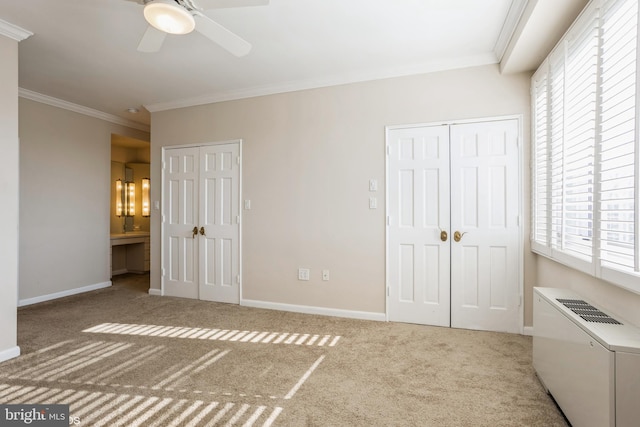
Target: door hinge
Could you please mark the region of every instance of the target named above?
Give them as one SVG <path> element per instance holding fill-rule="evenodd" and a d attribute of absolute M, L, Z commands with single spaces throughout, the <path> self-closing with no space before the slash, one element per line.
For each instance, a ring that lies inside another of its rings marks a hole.
<path fill-rule="evenodd" d="M 386 225 L 389 226 L 391 221 L 390 218 L 389 214 L 386 218 Z"/>
<path fill-rule="evenodd" d="M 236 282 L 239 286 L 240 282 L 240 275 L 237 275 L 236 278 Z"/>
<path fill-rule="evenodd" d="M 240 156 L 237 156 L 236 160 L 236 164 L 239 165 L 240 165 Z"/>
<path fill-rule="evenodd" d="M 165 268 L 161 268 L 161 276 L 164 277 L 165 275 Z"/>
<path fill-rule="evenodd" d="M 386 150 L 386 155 L 389 156 L 390 154 L 390 147 L 391 146 L 387 145 Z"/>
<path fill-rule="evenodd" d="M 387 297 L 391 296 L 390 295 L 390 287 L 388 286 L 387 285 L 386 292 Z"/>
<path fill-rule="evenodd" d="M 236 218 L 236 224 L 240 224 L 240 215 L 237 215 Z"/>
<path fill-rule="evenodd" d="M 521 307 L 523 302 L 523 298 L 521 294 L 519 297 L 519 303 L 518 307 Z"/>

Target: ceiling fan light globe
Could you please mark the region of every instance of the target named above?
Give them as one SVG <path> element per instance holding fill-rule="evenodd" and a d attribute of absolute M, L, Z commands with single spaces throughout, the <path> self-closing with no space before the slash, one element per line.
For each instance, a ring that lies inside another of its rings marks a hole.
<path fill-rule="evenodd" d="M 171 34 L 187 34 L 194 30 L 195 26 L 195 21 L 192 15 L 184 8 L 175 3 L 173 0 L 155 0 L 146 4 L 143 12 L 145 18 L 149 24 L 161 31 Z"/>

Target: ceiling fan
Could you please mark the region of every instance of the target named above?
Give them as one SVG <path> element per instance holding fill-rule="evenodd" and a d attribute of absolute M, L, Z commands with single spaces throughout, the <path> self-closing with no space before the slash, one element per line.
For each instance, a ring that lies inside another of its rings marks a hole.
<path fill-rule="evenodd" d="M 224 8 L 268 5 L 270 0 L 128 0 L 144 5 L 144 15 L 149 25 L 138 46 L 137 51 L 150 53 L 159 51 L 167 34 L 187 34 L 194 30 L 216 43 L 234 55 L 240 57 L 248 54 L 251 49 L 251 44 L 204 14 L 205 10 Z"/>

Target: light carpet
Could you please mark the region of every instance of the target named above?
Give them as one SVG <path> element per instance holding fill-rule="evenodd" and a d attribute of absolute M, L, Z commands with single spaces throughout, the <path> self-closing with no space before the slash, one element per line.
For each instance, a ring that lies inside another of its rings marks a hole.
<path fill-rule="evenodd" d="M 205 426 L 209 425 L 278 426 L 568 426 L 551 397 L 545 393 L 532 368 L 532 338 L 527 336 L 298 314 L 185 299 L 147 295 L 149 275 L 124 275 L 115 277 L 113 287 L 18 309 L 18 342 L 23 354 L 18 358 L 0 364 L 0 403 L 69 403 L 72 420 L 82 426 Z"/>

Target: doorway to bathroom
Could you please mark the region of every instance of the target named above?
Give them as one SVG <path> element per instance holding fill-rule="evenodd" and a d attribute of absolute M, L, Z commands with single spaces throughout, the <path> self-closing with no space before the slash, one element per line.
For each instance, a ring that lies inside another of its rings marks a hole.
<path fill-rule="evenodd" d="M 127 274 L 135 274 L 146 275 L 147 289 L 150 266 L 150 210 L 148 194 L 150 185 L 150 142 L 120 135 L 112 134 L 111 140 L 110 223 L 110 269 L 111 277 Z"/>

